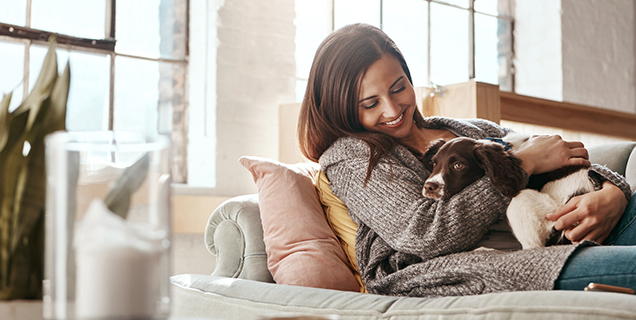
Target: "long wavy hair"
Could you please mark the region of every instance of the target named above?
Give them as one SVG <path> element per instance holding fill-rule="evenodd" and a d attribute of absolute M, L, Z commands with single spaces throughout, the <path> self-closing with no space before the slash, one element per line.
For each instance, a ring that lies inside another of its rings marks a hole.
<path fill-rule="evenodd" d="M 381 29 L 365 24 L 353 24 L 341 28 L 329 35 L 320 45 L 316 52 L 309 76 L 307 87 L 299 115 L 298 128 L 299 147 L 304 156 L 310 160 L 317 162 L 321 155 L 340 137 L 351 136 L 365 141 L 370 147 L 369 165 L 365 182 L 370 178 L 370 173 L 382 156 L 392 151 L 398 141 L 387 135 L 366 130 L 359 121 L 358 104 L 361 81 L 368 68 L 387 53 L 396 57 L 408 79 L 412 83 L 410 72 L 402 54 L 393 41 Z M 425 121 L 419 110 L 415 107 L 414 119 L 416 126 L 421 128 Z"/>

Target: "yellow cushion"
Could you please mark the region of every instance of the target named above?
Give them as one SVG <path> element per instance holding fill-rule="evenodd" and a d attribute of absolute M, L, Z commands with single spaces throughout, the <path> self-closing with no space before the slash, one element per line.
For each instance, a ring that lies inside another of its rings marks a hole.
<path fill-rule="evenodd" d="M 329 186 L 329 182 L 325 174 L 320 170 L 315 177 L 315 183 L 319 198 L 323 206 L 328 223 L 338 239 L 349 261 L 351 269 L 360 286 L 360 292 L 367 292 L 366 288 L 361 278 L 357 263 L 355 249 L 355 239 L 358 226 L 349 216 L 346 205 L 332 192 Z"/>

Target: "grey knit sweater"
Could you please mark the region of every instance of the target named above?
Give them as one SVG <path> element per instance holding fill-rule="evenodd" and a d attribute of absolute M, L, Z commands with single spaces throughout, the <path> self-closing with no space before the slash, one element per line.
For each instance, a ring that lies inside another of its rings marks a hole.
<path fill-rule="evenodd" d="M 469 295 L 493 292 L 527 290 L 551 290 L 566 260 L 578 246 L 572 245 L 513 251 L 495 250 L 474 250 L 492 227 L 505 218 L 505 212 L 510 200 L 494 189 L 485 176 L 446 201 L 435 201 L 421 195 L 423 184 L 429 173 L 418 159 L 403 146 L 398 146 L 391 155 L 383 158 L 373 170 L 369 182 L 364 186 L 369 156 L 369 145 L 358 139 L 346 137 L 338 140 L 321 156 L 319 163 L 329 180 L 332 191 L 347 205 L 349 214 L 358 225 L 356 240 L 356 252 L 359 269 L 369 292 L 378 294 L 427 297 Z M 458 134 L 474 138 L 501 137 L 508 131 L 491 122 L 480 120 L 459 121 L 447 118 L 432 117 L 427 119 L 427 128 L 447 128 Z M 630 195 L 629 186 L 624 178 L 601 166 L 594 166 L 593 170 L 622 189 L 629 200 Z M 586 241 L 583 246 L 592 244 Z"/>

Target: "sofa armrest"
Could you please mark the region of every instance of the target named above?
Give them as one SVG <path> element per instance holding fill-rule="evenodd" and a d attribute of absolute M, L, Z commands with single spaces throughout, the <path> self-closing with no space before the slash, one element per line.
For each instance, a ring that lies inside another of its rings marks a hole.
<path fill-rule="evenodd" d="M 216 267 L 211 275 L 268 282 L 274 281 L 267 267 L 267 256 L 263 239 L 263 232 L 257 194 L 233 197 L 224 202 L 211 214 L 205 230 L 204 239 L 208 251 L 216 256 Z"/>

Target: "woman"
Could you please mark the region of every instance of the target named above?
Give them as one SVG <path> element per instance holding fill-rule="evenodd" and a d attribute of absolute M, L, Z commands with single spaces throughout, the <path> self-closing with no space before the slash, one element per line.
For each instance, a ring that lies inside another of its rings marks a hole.
<path fill-rule="evenodd" d="M 393 42 L 380 30 L 369 25 L 358 24 L 345 27 L 329 35 L 318 48 L 310 74 L 299 120 L 300 149 L 309 160 L 318 161 L 329 180 L 332 191 L 347 205 L 349 214 L 357 224 L 356 251 L 359 270 L 369 292 L 388 295 L 431 296 L 464 295 L 519 290 L 582 289 L 592 278 L 601 283 L 636 287 L 636 267 L 626 267 L 615 272 L 629 274 L 624 281 L 607 270 L 609 266 L 636 259 L 636 247 L 593 247 L 590 241 L 603 242 L 612 232 L 612 240 L 624 244 L 634 244 L 633 228 L 616 227 L 630 198 L 630 189 L 624 178 L 601 166 L 592 167 L 605 180 L 599 191 L 574 198 L 549 218 L 557 221 L 557 228 L 566 230 L 566 236 L 579 244 L 526 250 L 475 250 L 486 244 L 487 236 L 505 217 L 506 208 L 510 200 L 495 190 L 487 178 L 482 178 L 446 201 L 435 201 L 421 196 L 421 190 L 428 173 L 418 158 L 434 140 L 466 136 L 474 138 L 501 137 L 509 131 L 485 120 L 464 121 L 435 117 L 424 119 L 417 109 L 410 73 L 402 55 Z M 553 170 L 566 165 L 589 164 L 586 150 L 581 142 L 567 142 L 556 136 L 535 136 L 527 146 L 515 153 L 523 161 L 520 169 L 529 175 Z M 508 249 L 505 244 L 517 245 L 509 232 L 508 237 L 497 249 Z M 605 258 L 620 259 L 601 263 L 596 258 L 601 255 Z M 632 221 L 624 217 L 620 225 L 627 225 Z M 589 270 L 590 260 L 599 263 Z"/>

